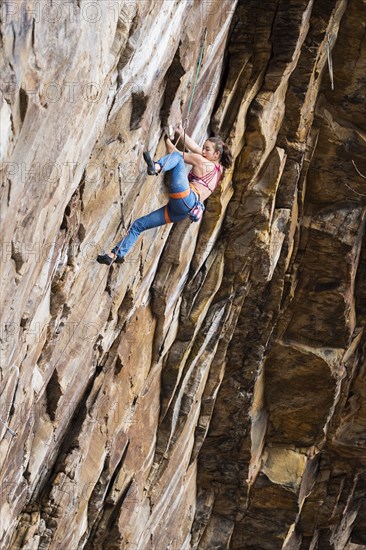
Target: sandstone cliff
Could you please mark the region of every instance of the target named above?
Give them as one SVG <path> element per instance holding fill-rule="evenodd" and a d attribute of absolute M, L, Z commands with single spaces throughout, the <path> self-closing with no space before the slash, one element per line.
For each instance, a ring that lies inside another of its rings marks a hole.
<path fill-rule="evenodd" d="M 366 63 L 366 0 L 174 0 L 104 1 L 4 0 L 2 17 L 1 162 L 1 308 L 0 541 L 3 549 L 246 549 L 366 549 L 366 391 L 365 387 L 366 261 L 366 139 L 365 85 Z M 236 161 L 217 192 L 209 198 L 202 224 L 183 222 L 145 232 L 123 265 L 107 268 L 94 262 L 101 249 L 109 250 L 130 222 L 167 202 L 167 190 L 162 178 L 147 178 L 141 154 L 146 148 L 157 157 L 164 153 L 163 126 L 186 116 L 204 27 L 208 32 L 203 63 L 187 130 L 199 143 L 211 132 L 220 133 L 231 146 Z"/>

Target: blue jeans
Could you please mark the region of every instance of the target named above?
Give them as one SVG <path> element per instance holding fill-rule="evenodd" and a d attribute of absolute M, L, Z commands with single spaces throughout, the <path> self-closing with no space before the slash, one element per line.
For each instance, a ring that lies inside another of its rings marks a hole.
<path fill-rule="evenodd" d="M 128 231 L 126 236 L 113 248 L 112 253 L 116 254 L 119 258 L 124 257 L 133 246 L 142 232 L 148 229 L 164 225 L 168 223 L 175 223 L 183 220 L 188 216 L 190 209 L 197 203 L 197 196 L 191 189 L 190 194 L 183 198 L 170 198 L 169 202 L 164 206 L 134 221 Z M 156 161 L 162 168 L 162 172 L 171 171 L 169 190 L 170 194 L 180 193 L 190 188 L 187 177 L 185 165 L 182 155 L 174 151 L 171 155 L 167 155 Z"/>

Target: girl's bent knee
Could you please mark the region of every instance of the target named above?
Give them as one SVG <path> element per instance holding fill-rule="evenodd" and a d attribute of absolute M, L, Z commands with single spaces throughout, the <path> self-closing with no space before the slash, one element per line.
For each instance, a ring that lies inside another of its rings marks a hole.
<path fill-rule="evenodd" d="M 175 151 L 174 150 L 171 154 L 173 158 L 175 158 L 179 163 L 183 163 L 184 164 L 183 158 L 181 154 L 179 152 Z"/>

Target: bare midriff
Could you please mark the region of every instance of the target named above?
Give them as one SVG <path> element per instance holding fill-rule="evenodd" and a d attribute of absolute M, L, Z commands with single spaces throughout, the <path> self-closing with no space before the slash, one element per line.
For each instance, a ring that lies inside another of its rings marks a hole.
<path fill-rule="evenodd" d="M 193 183 L 195 184 L 190 183 L 190 188 L 197 192 L 199 195 L 201 203 L 202 202 L 207 199 L 210 195 L 211 193 L 206 187 L 201 184 L 200 184 L 197 182 Z"/>

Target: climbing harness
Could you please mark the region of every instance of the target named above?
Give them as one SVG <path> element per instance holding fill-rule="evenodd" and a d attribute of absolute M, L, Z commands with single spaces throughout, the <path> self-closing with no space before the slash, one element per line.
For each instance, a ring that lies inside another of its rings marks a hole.
<path fill-rule="evenodd" d="M 169 197 L 175 199 L 182 199 L 184 203 L 188 209 L 188 216 L 192 222 L 198 222 L 202 217 L 205 208 L 204 204 L 200 200 L 200 196 L 199 192 L 195 190 L 191 187 L 191 188 L 181 192 L 170 194 L 169 193 Z M 196 197 L 196 201 L 193 207 L 189 206 L 184 199 L 189 195 L 192 190 Z"/>
<path fill-rule="evenodd" d="M 207 34 L 207 28 L 205 28 L 203 32 L 201 43 L 200 53 L 197 65 L 194 82 L 191 93 L 188 105 L 187 113 L 183 123 L 183 158 L 184 160 L 185 142 L 186 128 L 188 127 L 189 121 L 189 116 L 191 111 L 193 100 L 194 95 L 196 88 L 203 59 L 204 53 Z M 182 134 L 180 134 L 176 140 L 177 141 L 173 144 L 175 148 L 181 138 Z M 165 165 L 168 161 L 172 153 L 171 152 L 168 158 L 162 167 L 161 173 Z"/>
<path fill-rule="evenodd" d="M 196 222 L 200 221 L 203 215 L 205 208 L 204 204 L 200 201 L 198 201 L 189 212 L 189 217 L 192 222 Z"/>
<path fill-rule="evenodd" d="M 183 159 L 184 161 L 186 129 L 189 123 L 189 117 L 193 103 L 193 99 L 197 85 L 204 54 L 205 46 L 207 35 L 207 28 L 205 28 L 203 32 L 201 43 L 200 54 L 198 59 L 195 77 L 190 97 L 186 116 L 183 125 Z M 186 202 L 183 197 L 181 197 L 184 203 L 189 209 L 188 217 L 193 222 L 197 222 L 201 220 L 205 208 L 204 203 L 200 201 L 200 197 L 199 193 L 191 188 L 197 198 L 195 205 L 191 208 Z M 182 135 L 181 133 L 173 147 L 176 147 Z M 168 158 L 162 168 L 162 170 L 168 161 L 172 153 L 171 152 Z M 216 170 L 214 170 L 214 175 L 216 174 Z M 210 189 L 208 185 L 205 186 Z M 211 181 L 212 177 L 208 180 Z M 175 196 L 170 198 L 176 198 Z"/>
<path fill-rule="evenodd" d="M 193 85 L 188 105 L 187 113 L 183 124 L 183 160 L 184 158 L 186 129 L 189 122 L 189 117 L 193 103 L 193 99 L 195 92 L 203 59 L 207 34 L 207 28 L 205 28 L 203 32 L 199 56 Z M 205 208 L 203 203 L 198 200 L 194 207 L 189 211 L 189 218 L 193 221 L 199 221 L 202 217 Z M 165 166 L 169 160 L 174 150 L 169 155 L 162 167 L 158 175 L 162 174 Z M 118 252 L 129 232 L 130 227 L 122 240 L 119 249 L 117 249 L 116 257 L 118 256 Z M 175 149 L 182 136 L 181 133 L 173 145 Z M 114 258 L 110 265 L 112 265 L 117 258 Z M 169 224 L 169 215 L 166 220 Z M 122 195 L 121 186 L 121 182 L 120 185 L 120 192 Z M 124 221 L 122 226 L 125 228 Z M 188 206 L 184 201 L 185 205 Z"/>

